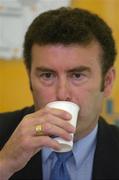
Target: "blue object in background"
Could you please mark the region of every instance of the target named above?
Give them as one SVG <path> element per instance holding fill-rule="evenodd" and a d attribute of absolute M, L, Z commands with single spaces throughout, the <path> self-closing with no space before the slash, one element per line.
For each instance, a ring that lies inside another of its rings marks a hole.
<path fill-rule="evenodd" d="M 112 115 L 113 113 L 113 103 L 112 99 L 108 99 L 106 102 L 106 112 L 108 115 Z"/>

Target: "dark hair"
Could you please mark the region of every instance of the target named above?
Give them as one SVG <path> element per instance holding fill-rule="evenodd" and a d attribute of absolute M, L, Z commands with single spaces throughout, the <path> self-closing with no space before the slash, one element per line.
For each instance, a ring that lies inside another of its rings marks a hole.
<path fill-rule="evenodd" d="M 105 74 L 110 67 L 114 64 L 116 53 L 115 44 L 114 40 L 112 36 L 112 32 L 110 28 L 99 16 L 88 11 L 83 9 L 77 8 L 67 8 L 63 7 L 55 10 L 50 10 L 41 14 L 38 17 L 37 16 L 29 27 L 27 33 L 26 31 L 24 46 L 24 55 L 25 63 L 28 69 L 32 68 L 31 67 L 31 51 L 33 44 L 43 45 L 52 44 L 61 44 L 65 45 L 76 44 L 85 45 L 89 44 L 92 40 L 95 40 L 99 42 L 102 48 L 103 52 L 101 64 L 102 68 L 102 71 L 103 75 Z"/>

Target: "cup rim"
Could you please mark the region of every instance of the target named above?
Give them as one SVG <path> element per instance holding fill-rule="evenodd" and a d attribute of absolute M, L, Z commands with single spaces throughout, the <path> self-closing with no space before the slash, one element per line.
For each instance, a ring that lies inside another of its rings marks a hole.
<path fill-rule="evenodd" d="M 67 104 L 71 104 L 79 108 L 80 109 L 79 105 L 78 105 L 75 103 L 71 101 L 52 101 L 47 104 L 48 105 L 57 103 L 61 103 L 65 104 L 63 103 Z"/>

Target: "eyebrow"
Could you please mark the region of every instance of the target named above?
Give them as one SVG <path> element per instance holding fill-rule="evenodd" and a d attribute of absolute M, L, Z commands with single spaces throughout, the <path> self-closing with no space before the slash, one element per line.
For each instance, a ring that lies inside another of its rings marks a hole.
<path fill-rule="evenodd" d="M 67 70 L 68 73 L 77 72 L 83 72 L 84 71 L 91 72 L 91 71 L 90 67 L 84 66 L 80 66 L 78 67 L 77 67 Z M 38 72 L 49 72 L 47 71 L 52 72 L 56 72 L 56 71 L 50 68 L 45 67 L 41 66 L 42 67 L 37 67 L 36 70 Z"/>
<path fill-rule="evenodd" d="M 55 72 L 55 71 L 49 68 L 43 67 L 38 67 L 37 66 L 36 71 L 43 72 L 51 71 L 49 72 Z"/>
<path fill-rule="evenodd" d="M 72 73 L 73 72 L 83 72 L 84 71 L 91 72 L 91 71 L 90 67 L 84 66 L 78 66 L 80 67 L 73 68 L 67 71 L 70 72 Z"/>

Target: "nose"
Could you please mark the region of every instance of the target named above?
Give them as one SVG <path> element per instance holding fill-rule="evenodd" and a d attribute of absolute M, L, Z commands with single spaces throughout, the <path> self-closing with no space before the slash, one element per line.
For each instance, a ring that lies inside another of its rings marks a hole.
<path fill-rule="evenodd" d="M 71 101 L 72 97 L 71 99 L 71 93 L 68 80 L 63 78 L 59 80 L 57 85 L 56 92 L 56 97 L 58 101 Z"/>

